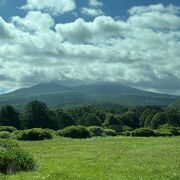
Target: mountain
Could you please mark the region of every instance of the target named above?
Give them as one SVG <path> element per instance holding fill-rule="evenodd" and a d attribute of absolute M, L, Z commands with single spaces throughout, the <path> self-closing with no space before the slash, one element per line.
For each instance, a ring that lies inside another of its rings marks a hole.
<path fill-rule="evenodd" d="M 0 105 L 6 104 L 21 105 L 25 104 L 33 100 L 38 100 L 46 102 L 49 106 L 62 105 L 83 104 L 88 103 L 86 104 L 93 103 L 112 103 L 124 105 L 157 105 L 166 106 L 174 102 L 178 99 L 180 99 L 180 97 L 172 95 L 162 94 L 149 92 L 130 87 L 115 83 L 109 83 L 89 84 L 68 86 L 62 85 L 58 83 L 41 83 L 28 88 L 22 88 L 6 94 L 0 95 Z"/>

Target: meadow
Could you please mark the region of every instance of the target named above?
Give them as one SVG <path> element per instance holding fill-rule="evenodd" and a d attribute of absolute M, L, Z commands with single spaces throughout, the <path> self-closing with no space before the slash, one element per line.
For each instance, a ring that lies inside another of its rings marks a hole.
<path fill-rule="evenodd" d="M 57 137 L 51 140 L 39 141 L 19 141 L 20 146 L 33 154 L 38 164 L 38 168 L 36 171 L 26 172 L 21 172 L 14 175 L 6 175 L 0 174 L 0 179 L 3 180 L 73 180 L 167 180 L 180 180 L 180 137 L 150 137 L 146 138 L 130 137 L 124 137 L 118 136 L 116 137 L 96 137 L 88 139 L 74 139 L 59 137 Z"/>

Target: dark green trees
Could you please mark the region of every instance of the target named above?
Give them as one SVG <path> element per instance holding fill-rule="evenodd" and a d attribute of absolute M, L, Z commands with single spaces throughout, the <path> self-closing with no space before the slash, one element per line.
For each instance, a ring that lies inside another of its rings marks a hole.
<path fill-rule="evenodd" d="M 167 118 L 166 113 L 162 112 L 159 112 L 154 115 L 150 124 L 151 124 L 151 127 L 155 129 L 162 125 L 167 123 Z"/>
<path fill-rule="evenodd" d="M 121 117 L 122 121 L 124 126 L 128 126 L 134 128 L 140 127 L 139 126 L 139 119 L 137 117 L 136 113 L 132 111 L 128 111 L 124 113 L 123 113 Z"/>
<path fill-rule="evenodd" d="M 3 126 L 12 126 L 18 128 L 20 128 L 21 122 L 20 124 L 19 113 L 14 109 L 15 108 L 9 105 L 5 105 L 7 106 L 2 106 L 0 110 L 0 125 Z"/>
<path fill-rule="evenodd" d="M 97 116 L 95 115 L 97 114 L 91 113 L 86 113 L 84 114 L 83 115 L 83 116 L 78 118 L 77 120 L 77 124 L 79 125 L 88 126 L 101 126 L 102 124 L 101 119 Z"/>
<path fill-rule="evenodd" d="M 76 121 L 67 113 L 62 110 L 59 109 L 55 111 L 56 116 L 58 125 L 58 129 L 64 129 L 66 127 L 71 126 L 76 124 Z"/>
<path fill-rule="evenodd" d="M 105 121 L 103 125 L 108 128 L 116 130 L 117 132 L 121 132 L 123 128 L 123 124 L 121 120 L 120 116 L 119 116 L 112 114 L 108 113 L 106 116 L 106 117 Z"/>
<path fill-rule="evenodd" d="M 54 112 L 50 111 L 45 104 L 45 103 L 37 101 L 33 101 L 26 105 L 25 110 L 22 117 L 22 120 L 25 127 L 26 128 L 30 129 L 31 128 L 43 128 L 58 129 L 57 119 Z"/>

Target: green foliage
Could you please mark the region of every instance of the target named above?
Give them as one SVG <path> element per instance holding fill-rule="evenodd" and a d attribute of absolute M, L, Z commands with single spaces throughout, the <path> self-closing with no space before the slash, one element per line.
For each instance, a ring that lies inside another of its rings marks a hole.
<path fill-rule="evenodd" d="M 66 128 L 57 132 L 58 135 L 66 137 L 75 138 L 88 138 L 90 137 L 90 133 L 88 129 L 86 127 L 80 126 L 69 126 L 71 127 L 66 127 Z"/>
<path fill-rule="evenodd" d="M 20 140 L 31 140 L 31 141 L 35 140 L 39 140 L 52 139 L 53 138 L 53 134 L 51 130 L 47 129 L 35 128 L 31 129 L 30 129 L 22 131 L 19 132 L 17 138 Z"/>
<path fill-rule="evenodd" d="M 91 113 L 84 113 L 82 117 L 80 117 L 77 119 L 77 123 L 78 125 L 87 126 L 100 126 L 102 122 L 101 121 L 99 117 L 97 116 L 95 115 L 97 114 Z"/>
<path fill-rule="evenodd" d="M 115 130 L 117 132 L 121 132 L 123 127 L 122 124 L 122 120 L 121 122 L 120 116 L 119 116 L 112 114 L 108 113 L 106 116 L 106 117 L 105 121 L 103 125 L 105 126 L 103 127 L 107 127 L 107 128 Z"/>
<path fill-rule="evenodd" d="M 140 129 L 135 129 L 135 130 L 131 132 L 131 136 L 143 137 L 147 137 L 156 136 L 156 133 L 154 132 L 155 131 L 149 128 L 138 128 Z"/>
<path fill-rule="evenodd" d="M 139 121 L 135 112 L 130 111 L 126 111 L 128 112 L 123 113 L 121 117 L 121 118 L 123 125 L 124 126 L 128 126 L 132 128 L 136 128 L 139 127 Z"/>
<path fill-rule="evenodd" d="M 58 127 L 57 119 L 56 118 L 55 113 L 49 110 L 45 104 L 45 103 L 37 101 L 33 101 L 28 104 L 27 105 L 25 108 L 24 115 L 23 113 L 22 119 L 24 126 L 29 129 L 32 128 L 44 128 L 57 129 Z"/>
<path fill-rule="evenodd" d="M 10 133 L 6 131 L 1 131 L 0 134 L 0 138 L 3 139 L 8 139 L 12 138 L 12 133 Z"/>
<path fill-rule="evenodd" d="M 141 127 L 145 126 L 146 127 L 150 126 L 150 123 L 153 117 L 157 112 L 156 110 L 150 108 L 146 108 L 148 109 L 145 109 L 143 113 L 141 114 L 140 119 L 140 125 Z"/>
<path fill-rule="evenodd" d="M 120 135 L 125 136 L 131 136 L 131 131 L 125 131 L 121 133 L 120 134 Z"/>
<path fill-rule="evenodd" d="M 36 165 L 36 164 L 33 157 L 28 153 L 22 149 L 20 148 L 18 144 L 12 141 L 2 140 L 0 140 L 0 171 L 1 173 L 12 174 L 16 173 L 18 171 L 24 171 L 31 170 L 35 169 Z"/>
<path fill-rule="evenodd" d="M 179 109 L 167 108 L 165 111 L 166 116 L 167 120 L 167 122 L 165 122 L 175 127 L 180 127 L 180 111 L 177 110 Z"/>
<path fill-rule="evenodd" d="M 11 126 L 0 126 L 0 133 L 2 131 L 6 131 L 11 133 L 17 130 L 17 129 Z"/>
<path fill-rule="evenodd" d="M 157 137 L 158 136 L 176 136 L 180 135 L 180 128 L 172 127 L 174 126 L 167 124 L 163 124 L 165 125 L 160 126 L 160 128 L 156 130 Z"/>
<path fill-rule="evenodd" d="M 166 113 L 162 112 L 158 112 L 160 113 L 156 113 L 153 118 L 151 122 L 151 127 L 154 129 L 156 129 L 160 126 L 164 124 L 166 124 L 167 120 L 167 116 Z"/>
<path fill-rule="evenodd" d="M 133 128 L 132 128 L 128 126 L 123 126 L 123 132 L 128 131 L 133 131 Z"/>
<path fill-rule="evenodd" d="M 20 128 L 21 124 L 19 117 L 19 113 L 17 112 L 13 106 L 7 105 L 6 106 L 2 106 L 0 110 L 0 125 L 3 126 L 12 126 L 18 128 Z"/>
<path fill-rule="evenodd" d="M 105 129 L 103 130 L 105 135 L 108 136 L 117 136 L 117 134 L 115 130 L 111 129 Z"/>
<path fill-rule="evenodd" d="M 51 140 L 39 142 L 40 141 L 19 141 L 20 146 L 24 149 L 31 152 L 35 155 L 39 167 L 38 171 L 26 172 L 21 172 L 12 176 L 8 175 L 0 174 L 0 180 L 40 180 L 42 179 L 49 180 L 108 180 L 106 179 L 115 180 L 168 180 L 179 180 L 180 174 L 179 168 L 180 164 L 179 156 L 180 152 L 180 137 L 160 137 L 156 138 L 152 137 L 145 138 L 127 137 L 112 137 L 87 139 L 76 139 L 57 137 Z"/>
<path fill-rule="evenodd" d="M 104 132 L 104 129 L 102 127 L 94 126 L 90 126 L 89 128 L 88 126 L 89 133 L 90 131 L 91 136 L 102 136 Z"/>
<path fill-rule="evenodd" d="M 58 110 L 60 109 L 56 110 L 55 112 L 57 119 L 58 125 L 58 129 L 64 129 L 66 127 L 71 126 L 76 124 L 76 121 L 67 113 L 62 110 Z"/>

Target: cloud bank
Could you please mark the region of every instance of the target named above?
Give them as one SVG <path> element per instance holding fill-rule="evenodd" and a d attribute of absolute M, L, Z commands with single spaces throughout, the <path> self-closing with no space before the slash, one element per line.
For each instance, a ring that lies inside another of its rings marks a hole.
<path fill-rule="evenodd" d="M 11 18 L 11 22 L 6 22 L 0 17 L 0 82 L 2 86 L 12 88 L 32 85 L 39 82 L 45 82 L 59 80 L 107 81 L 117 82 L 149 90 L 172 93 L 180 93 L 180 50 L 180 7 L 171 5 L 165 6 L 161 4 L 145 6 L 132 7 L 129 11 L 129 17 L 124 20 L 106 16 L 105 15 L 99 16 L 88 22 L 81 18 L 77 18 L 74 22 L 56 24 L 51 15 L 73 10 L 75 8 L 74 1 L 55 1 L 51 0 L 50 7 L 46 4 L 48 1 L 44 0 L 42 4 L 37 6 L 35 3 L 40 1 L 28 0 L 24 7 L 30 10 L 24 18 L 17 16 Z M 61 6 L 61 4 L 55 4 L 55 2 L 70 2 L 69 6 Z M 97 7 L 102 6 L 95 3 L 99 1 L 89 1 Z"/>
<path fill-rule="evenodd" d="M 49 13 L 54 15 L 65 14 L 63 13 L 68 12 L 74 10 L 76 8 L 76 4 L 75 4 L 74 0 L 27 0 L 26 5 L 25 5 L 20 8 L 27 10 L 37 10 L 41 11 L 41 10 Z"/>

